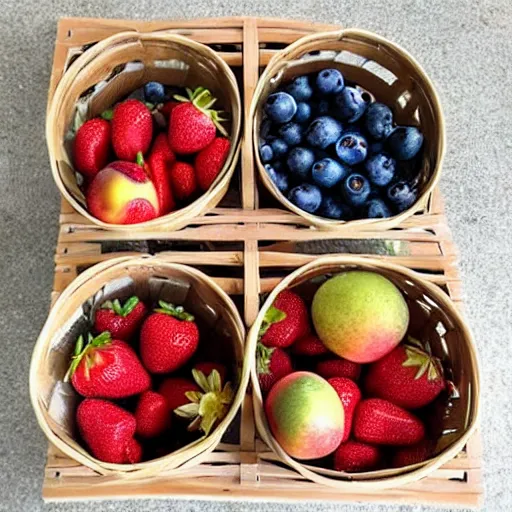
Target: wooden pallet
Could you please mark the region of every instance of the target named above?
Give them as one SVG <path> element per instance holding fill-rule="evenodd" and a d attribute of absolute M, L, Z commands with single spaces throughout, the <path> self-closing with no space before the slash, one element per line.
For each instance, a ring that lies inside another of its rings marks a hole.
<path fill-rule="evenodd" d="M 240 171 L 224 201 L 211 212 L 177 232 L 157 231 L 144 233 L 144 240 L 132 232 L 105 231 L 88 222 L 64 201 L 61 208 L 59 237 L 56 251 L 53 299 L 85 268 L 115 256 L 148 252 L 163 255 L 171 261 L 197 266 L 214 276 L 218 284 L 234 298 L 249 327 L 258 313 L 261 294 L 270 291 L 285 274 L 315 258 L 315 253 L 336 252 L 355 252 L 388 259 L 419 271 L 426 278 L 442 287 L 461 308 L 461 283 L 456 264 L 457 256 L 446 221 L 440 195 L 436 189 L 426 213 L 414 216 L 399 228 L 387 232 L 367 231 L 358 235 L 312 229 L 300 218 L 271 201 L 259 185 L 254 173 L 250 126 L 246 125 Z M 150 479 L 128 481 L 103 477 L 80 465 L 50 445 L 43 484 L 43 498 L 48 501 L 81 499 L 168 498 L 263 500 L 310 500 L 442 504 L 462 506 L 479 506 L 482 498 L 481 451 L 479 434 L 474 435 L 462 453 L 429 477 L 401 488 L 371 493 L 356 492 L 349 494 L 306 481 L 300 475 L 276 462 L 276 457 L 257 437 L 254 427 L 251 398 L 248 394 L 242 406 L 238 441 L 227 440 L 197 466 L 182 468 L 179 475 L 169 478 L 164 472 Z M 91 19 L 64 19 L 59 22 L 50 90 L 50 98 L 70 58 L 84 46 L 123 30 L 173 30 L 213 46 L 234 69 L 240 79 L 246 111 L 261 69 L 277 49 L 314 30 L 326 30 L 334 27 L 303 22 L 248 18 L 225 18 L 212 20 L 145 22 Z"/>

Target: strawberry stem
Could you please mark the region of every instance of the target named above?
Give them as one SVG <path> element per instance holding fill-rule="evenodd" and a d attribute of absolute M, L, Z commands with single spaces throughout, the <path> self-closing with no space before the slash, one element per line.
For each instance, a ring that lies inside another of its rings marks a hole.
<path fill-rule="evenodd" d="M 101 115 L 102 118 L 108 121 L 111 121 L 113 117 L 113 109 L 106 109 Z"/>
<path fill-rule="evenodd" d="M 138 152 L 136 156 L 136 162 L 140 167 L 144 167 L 145 162 L 144 161 L 143 153 L 142 152 Z"/>
<path fill-rule="evenodd" d="M 118 315 L 124 317 L 128 316 L 134 309 L 140 301 L 137 296 L 133 296 L 125 301 L 124 305 L 121 304 L 118 298 L 113 301 L 108 300 L 102 304 L 100 309 L 107 309 L 112 310 Z"/>
<path fill-rule="evenodd" d="M 90 366 L 90 361 L 88 355 L 92 349 L 104 346 L 111 342 L 111 336 L 110 332 L 106 331 L 94 338 L 89 332 L 88 335 L 88 343 L 84 346 L 84 338 L 82 335 L 77 339 L 70 365 L 63 380 L 64 382 L 68 382 L 73 375 L 82 360 L 85 356 L 86 364 L 86 371 Z"/>
<path fill-rule="evenodd" d="M 287 317 L 286 313 L 272 305 L 268 309 L 265 314 L 259 332 L 259 338 L 265 334 L 272 324 L 277 323 L 283 320 Z"/>
<path fill-rule="evenodd" d="M 270 361 L 273 353 L 275 349 L 273 348 L 264 346 L 262 343 L 258 342 L 256 350 L 257 374 L 270 374 Z"/>
<path fill-rule="evenodd" d="M 166 314 L 174 317 L 179 320 L 188 321 L 194 321 L 194 316 L 190 314 L 184 310 L 183 306 L 176 306 L 170 303 L 167 303 L 163 301 L 158 302 L 160 308 L 155 309 L 155 312 Z"/>

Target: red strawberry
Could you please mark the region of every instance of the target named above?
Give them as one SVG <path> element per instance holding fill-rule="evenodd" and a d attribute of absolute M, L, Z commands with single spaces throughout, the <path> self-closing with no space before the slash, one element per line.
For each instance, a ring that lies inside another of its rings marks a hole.
<path fill-rule="evenodd" d="M 198 347 L 199 339 L 199 332 L 193 316 L 184 311 L 183 306 L 176 306 L 160 301 L 160 308 L 147 318 L 142 326 L 140 338 L 140 355 L 145 366 L 151 373 L 167 373 L 176 370 L 185 364 L 192 356 Z"/>
<path fill-rule="evenodd" d="M 354 412 L 361 399 L 361 393 L 355 382 L 347 378 L 341 377 L 336 377 L 328 380 L 329 384 L 335 389 L 343 405 L 344 411 L 344 432 L 342 442 L 346 441 L 349 439 L 352 427 Z"/>
<path fill-rule="evenodd" d="M 298 339 L 304 336 L 310 332 L 309 318 L 307 307 L 301 297 L 289 290 L 283 290 L 276 298 L 273 304 L 267 311 L 264 318 L 261 329 L 261 342 L 267 346 L 283 348 L 290 346 Z"/>
<path fill-rule="evenodd" d="M 197 182 L 195 172 L 193 166 L 187 163 L 181 162 L 176 162 L 172 167 L 170 171 L 170 179 L 171 187 L 177 199 L 181 200 L 185 200 L 194 195 L 197 189 Z"/>
<path fill-rule="evenodd" d="M 88 179 L 92 179 L 107 164 L 111 145 L 111 125 L 107 120 L 100 118 L 94 118 L 84 123 L 79 129 L 76 134 L 73 145 L 73 153 L 75 168 Z"/>
<path fill-rule="evenodd" d="M 190 154 L 200 151 L 210 144 L 211 144 L 215 137 L 217 128 L 226 137 L 227 133 L 219 123 L 225 119 L 220 118 L 219 112 L 210 109 L 216 100 L 206 88 L 199 87 L 193 91 L 187 88 L 188 98 L 180 96 L 174 96 L 177 101 L 185 102 L 173 108 L 171 114 L 169 122 L 169 143 L 172 150 L 180 154 Z"/>
<path fill-rule="evenodd" d="M 353 424 L 353 429 L 356 439 L 360 441 L 375 444 L 379 444 L 397 446 L 406 446 L 415 444 L 421 441 L 425 436 L 425 429 L 423 423 L 416 416 L 396 405 L 388 401 L 381 399 L 375 398 L 361 401 L 356 409 Z"/>
<path fill-rule="evenodd" d="M 71 376 L 71 381 L 76 391 L 84 397 L 93 398 L 102 398 L 119 399 L 138 394 L 150 388 L 151 384 L 150 377 L 142 365 L 133 349 L 126 342 L 116 339 L 112 340 L 109 332 L 104 332 L 95 338 L 89 335 L 88 343 L 84 346 L 83 335 L 78 338 L 70 367 L 65 377 L 66 382 Z"/>
<path fill-rule="evenodd" d="M 381 458 L 381 452 L 379 447 L 370 445 L 355 441 L 350 440 L 341 444 L 334 453 L 334 469 L 338 471 L 355 472 L 360 472 L 369 471 L 376 468 L 380 462 Z"/>
<path fill-rule="evenodd" d="M 155 140 L 147 161 L 147 167 L 156 190 L 159 204 L 161 216 L 175 210 L 175 203 L 170 183 L 170 171 L 176 159 L 168 144 L 166 135 L 162 133 L 157 136 Z"/>
<path fill-rule="evenodd" d="M 335 358 L 318 362 L 314 372 L 326 379 L 337 377 L 345 377 L 355 381 L 359 378 L 361 370 L 361 365 L 341 358 Z"/>
<path fill-rule="evenodd" d="M 194 165 L 198 183 L 200 188 L 204 191 L 208 190 L 222 169 L 227 158 L 230 148 L 230 140 L 220 137 L 214 139 L 212 143 L 198 153 L 195 159 Z"/>
<path fill-rule="evenodd" d="M 166 400 L 170 411 L 173 411 L 179 407 L 190 402 L 190 401 L 185 394 L 189 392 L 200 392 L 200 388 L 190 379 L 178 377 L 169 377 L 162 382 L 158 391 Z"/>
<path fill-rule="evenodd" d="M 198 370 L 208 377 L 213 370 L 217 370 L 221 379 L 221 383 L 225 381 L 226 373 L 226 367 L 220 363 L 206 362 L 201 362 L 194 365 L 194 369 Z"/>
<path fill-rule="evenodd" d="M 101 305 L 101 308 L 96 311 L 94 324 L 94 328 L 97 333 L 108 331 L 112 337 L 126 341 L 130 340 L 142 322 L 147 312 L 146 306 L 136 296 L 132 296 L 122 306 L 118 299 L 111 301 L 107 301 Z"/>
<path fill-rule="evenodd" d="M 118 406 L 108 401 L 99 399 L 85 399 L 78 407 L 76 416 L 78 428 L 83 439 L 88 446 L 93 456 L 104 462 L 121 464 L 136 463 L 142 459 L 142 449 L 138 442 L 133 438 L 136 430 L 136 420 L 132 414 Z"/>
<path fill-rule="evenodd" d="M 424 440 L 415 445 L 402 448 L 396 451 L 392 459 L 392 467 L 398 468 L 399 467 L 403 467 L 425 461 L 433 454 L 434 448 L 434 443 L 430 440 Z"/>
<path fill-rule="evenodd" d="M 385 399 L 407 409 L 415 409 L 423 407 L 433 401 L 445 387 L 445 383 L 442 366 L 440 360 L 430 354 L 428 350 L 423 350 L 419 341 L 409 337 L 409 343 L 397 347 L 381 359 L 370 365 L 365 381 L 365 389 L 369 395 Z"/>
<path fill-rule="evenodd" d="M 136 422 L 137 426 L 136 431 L 138 435 L 145 438 L 149 438 L 158 436 L 171 426 L 171 417 L 169 407 L 166 398 L 160 394 L 153 391 L 147 391 L 140 396 L 135 413 Z"/>
<path fill-rule="evenodd" d="M 153 122 L 150 110 L 140 101 L 134 99 L 130 99 L 118 104 L 114 109 L 112 120 L 112 142 L 115 153 L 119 159 L 134 162 L 139 152 L 146 153 L 150 147 L 153 131 Z"/>
<path fill-rule="evenodd" d="M 302 356 L 315 356 L 324 354 L 329 352 L 329 351 L 318 337 L 314 334 L 310 334 L 301 338 L 295 342 L 292 346 L 292 350 L 294 354 Z"/>
<path fill-rule="evenodd" d="M 272 348 L 266 347 L 262 344 L 258 342 L 257 349 L 257 368 L 259 384 L 263 395 L 266 395 L 277 381 L 289 374 L 293 372 L 292 363 L 288 354 L 280 348 Z"/>
<path fill-rule="evenodd" d="M 169 120 L 171 114 L 173 109 L 177 106 L 181 104 L 180 103 L 176 101 L 169 101 L 162 105 L 162 106 L 159 110 L 165 117 L 166 120 Z"/>

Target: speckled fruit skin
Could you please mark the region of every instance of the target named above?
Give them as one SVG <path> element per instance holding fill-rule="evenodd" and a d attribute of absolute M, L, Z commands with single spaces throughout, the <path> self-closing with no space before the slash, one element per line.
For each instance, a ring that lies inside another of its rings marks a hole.
<path fill-rule="evenodd" d="M 348 271 L 340 274 L 328 280 L 317 290 L 312 303 L 312 319 L 318 335 L 327 348 L 341 357 L 357 363 L 368 363 L 378 360 L 398 345 L 406 333 L 409 321 L 409 311 L 405 300 L 396 286 L 386 278 L 374 272 L 362 271 Z"/>
<path fill-rule="evenodd" d="M 268 422 L 273 435 L 282 448 L 292 457 L 303 460 L 309 460 L 323 457 L 333 452 L 339 445 L 343 437 L 344 427 L 344 411 L 340 400 L 335 390 L 326 380 L 310 372 L 295 372 L 279 380 L 272 388 L 265 403 L 265 410 Z"/>

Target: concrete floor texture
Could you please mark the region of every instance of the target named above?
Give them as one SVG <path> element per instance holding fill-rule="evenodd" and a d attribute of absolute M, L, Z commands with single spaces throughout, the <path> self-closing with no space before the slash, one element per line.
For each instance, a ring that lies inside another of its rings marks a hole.
<path fill-rule="evenodd" d="M 44 136 L 45 108 L 57 19 L 63 16 L 157 19 L 241 15 L 284 17 L 338 23 L 346 27 L 359 27 L 375 31 L 403 46 L 417 58 L 437 85 L 446 116 L 448 148 L 441 182 L 450 224 L 459 249 L 467 312 L 480 353 L 482 377 L 482 426 L 484 445 L 485 511 L 512 511 L 512 411 L 510 386 L 512 354 L 512 211 L 510 204 L 512 193 L 512 6 L 510 0 L 458 1 L 454 0 L 406 1 L 263 0 L 259 2 L 244 0 L 172 0 L 134 0 L 93 2 L 84 0 L 4 0 L 0 9 L 0 274 L 3 291 L 0 295 L 1 366 L 0 421 L 0 511 L 86 511 L 142 510 L 153 511 L 311 511 L 311 504 L 298 505 L 169 501 L 43 505 L 40 494 L 47 442 L 35 421 L 28 396 L 28 371 L 32 348 L 48 312 L 53 273 L 53 254 L 57 237 L 59 194 L 51 176 Z M 423 507 L 325 504 L 314 504 L 317 511 L 423 511 Z"/>

